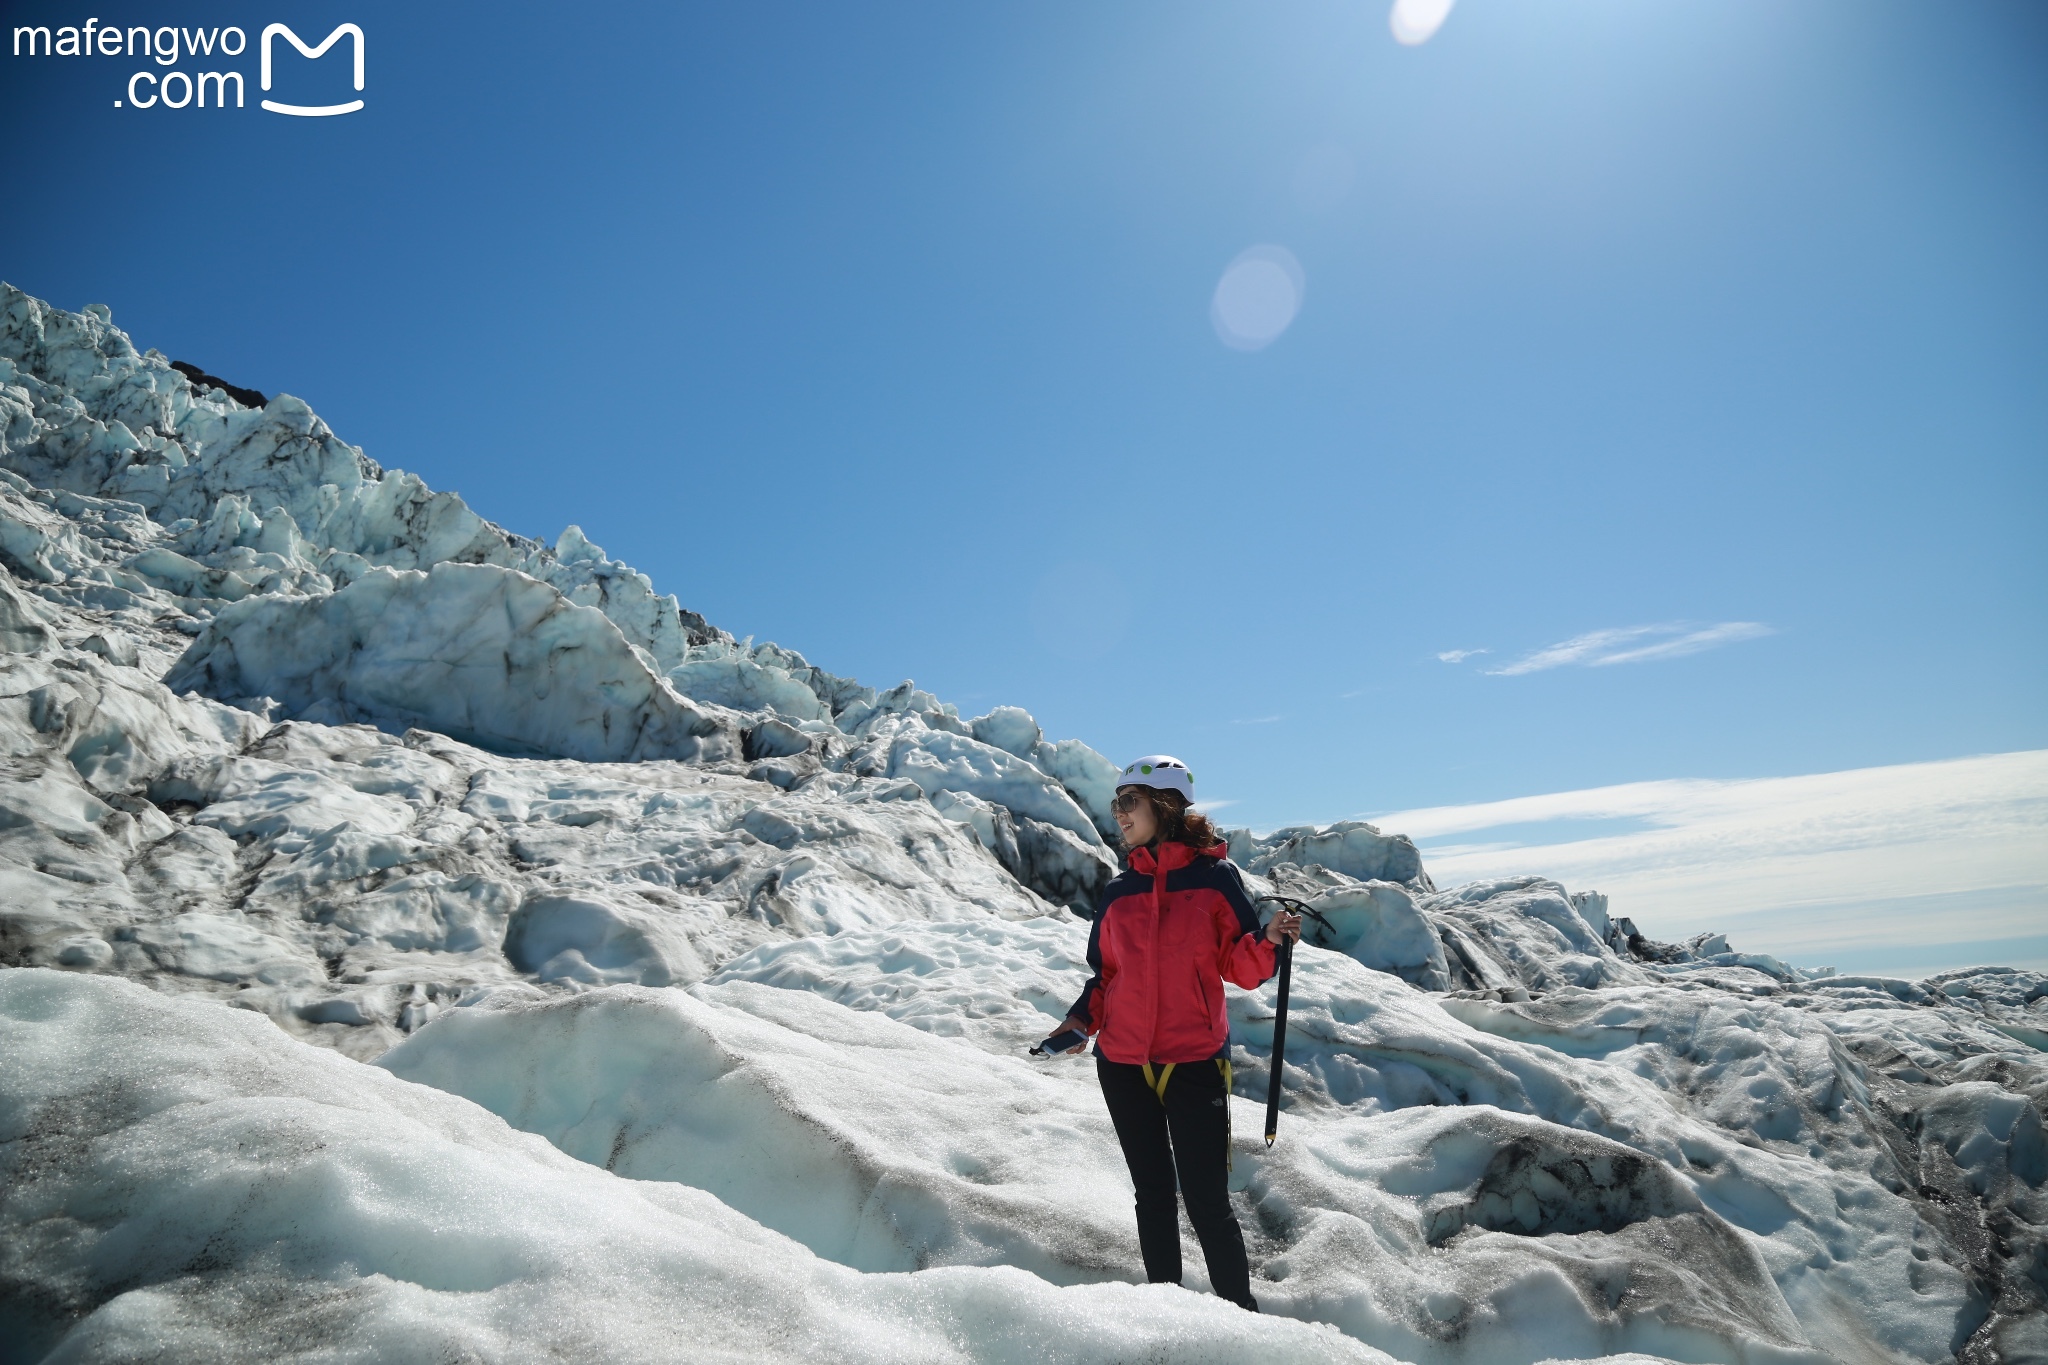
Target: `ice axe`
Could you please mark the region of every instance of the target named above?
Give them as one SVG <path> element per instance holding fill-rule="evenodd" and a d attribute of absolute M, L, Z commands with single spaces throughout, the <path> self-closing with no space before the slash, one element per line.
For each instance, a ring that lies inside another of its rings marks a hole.
<path fill-rule="evenodd" d="M 1285 1036 L 1291 973 L 1292 942 L 1284 939 L 1275 944 L 1278 967 L 1278 984 L 1265 1129 L 1265 1142 L 1269 1148 L 1275 1144 L 1281 1092 Z M 1284 908 L 1312 919 L 1334 933 L 1334 927 L 1326 918 L 1302 901 L 1279 895 L 1258 896 L 1257 901 L 1272 901 Z"/>

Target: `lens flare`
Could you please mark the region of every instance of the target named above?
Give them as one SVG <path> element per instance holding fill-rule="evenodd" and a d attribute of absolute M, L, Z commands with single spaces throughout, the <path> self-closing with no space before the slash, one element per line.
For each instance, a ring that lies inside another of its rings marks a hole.
<path fill-rule="evenodd" d="M 1253 351 L 1264 348 L 1285 332 L 1298 314 L 1303 297 L 1304 275 L 1296 258 L 1284 248 L 1274 245 L 1260 245 L 1247 249 L 1227 267 L 1218 283 L 1212 301 L 1212 322 L 1221 341 L 1237 350 Z"/>

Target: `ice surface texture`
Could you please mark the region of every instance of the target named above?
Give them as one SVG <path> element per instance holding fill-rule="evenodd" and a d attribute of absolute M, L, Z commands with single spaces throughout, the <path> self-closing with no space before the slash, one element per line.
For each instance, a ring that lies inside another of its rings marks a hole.
<path fill-rule="evenodd" d="M 592 761 L 727 759 L 740 754 L 737 726 L 705 712 L 674 692 L 601 611 L 573 604 L 551 587 L 525 574 L 496 566 L 442 562 L 424 573 L 373 569 L 335 593 L 312 598 L 254 597 L 226 605 L 164 680 L 169 689 L 218 697 L 274 699 L 289 717 L 339 723 L 363 721 L 423 726 L 487 748 Z"/>
<path fill-rule="evenodd" d="M 0 1229 L 0 1322 L 9 1359 L 271 1361 L 290 1359 L 896 1362 L 1187 1361 L 1375 1362 L 1386 1357 L 1324 1325 L 1253 1318 L 1229 1305 L 1167 1289 L 1105 1283 L 1063 1290 L 1018 1268 L 963 1268 L 867 1275 L 815 1255 L 702 1191 L 673 1181 L 624 1179 L 519 1132 L 470 1102 L 290 1040 L 258 1017 L 86 975 L 18 969 L 0 980 Z"/>
<path fill-rule="evenodd" d="M 713 626 L 569 528 L 550 545 L 511 534 L 341 441 L 289 394 L 253 410 L 134 348 L 103 309 L 68 314 L 0 286 L 0 984 L 0 1337 L 10 1358 L 1225 1359 L 1507 1362 L 1617 1354 L 1705 1362 L 2046 1359 L 2048 980 L 1993 967 L 1913 983 L 1800 970 L 1713 937 L 1659 944 L 1597 894 L 1532 876 L 1438 889 L 1409 839 L 1356 822 L 1229 837 L 1254 886 L 1309 900 L 1321 913 L 1296 961 L 1280 1146 L 1255 1141 L 1272 1046 L 1273 992 L 1230 992 L 1238 1135 L 1233 1181 L 1266 1317 L 1178 1290 L 1113 1283 L 1139 1276 L 1128 1183 L 1085 1059 L 1027 1060 L 1080 986 L 1087 926 L 1076 917 L 1111 870 L 1113 763 L 1011 706 L 970 717 L 909 683 L 877 690 Z"/>

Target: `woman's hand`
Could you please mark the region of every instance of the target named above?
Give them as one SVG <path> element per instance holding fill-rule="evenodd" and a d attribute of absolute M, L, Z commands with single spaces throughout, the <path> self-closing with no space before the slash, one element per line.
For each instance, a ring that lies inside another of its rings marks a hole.
<path fill-rule="evenodd" d="M 1299 914 L 1282 909 L 1274 914 L 1266 926 L 1265 937 L 1276 945 L 1282 942 L 1298 942 L 1301 934 L 1302 919 Z"/>

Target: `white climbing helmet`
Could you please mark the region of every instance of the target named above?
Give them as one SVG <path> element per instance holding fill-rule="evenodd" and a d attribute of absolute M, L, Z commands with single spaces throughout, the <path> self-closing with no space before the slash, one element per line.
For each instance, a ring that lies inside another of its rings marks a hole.
<path fill-rule="evenodd" d="M 1192 804 L 1193 798 L 1193 775 L 1186 765 L 1176 758 L 1166 755 L 1153 755 L 1138 759 L 1124 768 L 1117 778 L 1117 787 L 1141 786 L 1178 792 Z"/>

